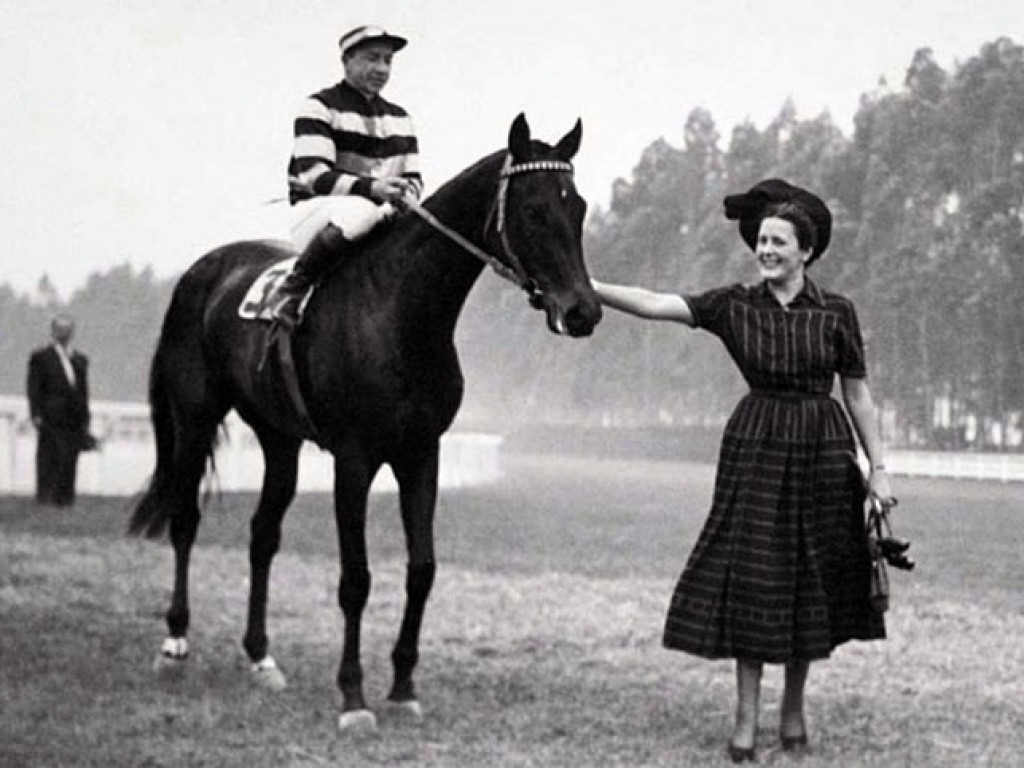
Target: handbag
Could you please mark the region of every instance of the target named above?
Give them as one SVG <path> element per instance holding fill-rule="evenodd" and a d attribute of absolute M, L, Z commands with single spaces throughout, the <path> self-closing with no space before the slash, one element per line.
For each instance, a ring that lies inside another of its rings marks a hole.
<path fill-rule="evenodd" d="M 889 510 L 897 503 L 896 499 L 882 500 L 872 496 L 868 499 L 870 506 L 867 518 L 867 542 L 871 563 L 869 586 L 869 604 L 874 612 L 883 613 L 888 610 L 890 603 L 890 585 L 887 564 L 902 570 L 912 571 L 916 563 L 907 554 L 910 544 L 909 540 L 894 536 L 889 518 Z"/>

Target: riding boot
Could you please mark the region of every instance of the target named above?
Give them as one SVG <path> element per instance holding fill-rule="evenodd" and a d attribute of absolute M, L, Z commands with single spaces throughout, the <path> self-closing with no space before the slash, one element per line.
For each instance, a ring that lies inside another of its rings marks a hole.
<path fill-rule="evenodd" d="M 347 251 L 350 242 L 338 227 L 329 223 L 322 231 L 315 236 L 298 258 L 292 270 L 281 283 L 269 300 L 273 320 L 288 333 L 298 324 L 300 306 L 309 288 L 317 282 L 331 264 Z"/>

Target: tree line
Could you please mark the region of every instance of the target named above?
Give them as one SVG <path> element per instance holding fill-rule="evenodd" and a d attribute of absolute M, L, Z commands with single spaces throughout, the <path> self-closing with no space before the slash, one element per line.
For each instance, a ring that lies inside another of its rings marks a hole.
<path fill-rule="evenodd" d="M 592 214 L 585 233 L 588 263 L 594 276 L 666 291 L 692 292 L 756 278 L 751 255 L 738 235 L 736 223 L 723 219 L 722 197 L 745 190 L 763 178 L 780 177 L 815 191 L 827 201 L 835 217 L 832 246 L 809 273 L 820 284 L 854 299 L 866 338 L 872 389 L 882 408 L 883 430 L 891 443 L 907 446 L 1020 449 L 1024 385 L 1024 48 L 1002 37 L 947 72 L 926 47 L 914 53 L 901 83 L 880 85 L 862 96 L 849 138 L 825 114 L 801 120 L 788 102 L 766 128 L 740 123 L 724 142 L 710 113 L 697 107 L 686 116 L 679 145 L 660 138 L 644 150 L 629 180 L 616 181 L 608 210 Z M 722 423 L 745 387 L 721 346 L 705 334 L 660 328 L 609 313 L 585 351 L 557 347 L 534 335 L 525 335 L 548 378 L 560 358 L 572 361 L 570 370 L 528 386 L 538 408 L 560 399 L 580 417 L 625 423 Z"/>
<path fill-rule="evenodd" d="M 8 285 L 0 285 L 0 352 L 7 364 L 0 369 L 0 393 L 20 395 L 25 393 L 28 357 L 32 349 L 49 342 L 49 324 L 55 313 L 68 313 L 76 320 L 76 330 L 72 344 L 90 357 L 90 389 L 92 398 L 123 401 L 142 401 L 146 399 L 149 361 L 154 350 L 164 312 L 176 279 L 157 279 L 150 268 L 137 270 L 127 263 L 102 272 L 95 272 L 67 298 L 60 297 L 45 274 L 31 296 L 17 292 Z"/>
<path fill-rule="evenodd" d="M 882 83 L 862 96 L 849 137 L 826 114 L 801 120 L 790 102 L 762 129 L 749 122 L 735 126 L 724 141 L 709 111 L 694 107 L 685 118 L 678 143 L 659 138 L 642 151 L 630 178 L 615 181 L 608 209 L 591 211 L 584 234 L 588 265 L 595 277 L 668 291 L 693 292 L 755 278 L 752 256 L 722 213 L 722 198 L 768 177 L 780 177 L 815 191 L 827 201 L 834 214 L 833 244 L 809 274 L 822 285 L 851 297 L 856 303 L 867 343 L 872 389 L 882 408 L 883 429 L 890 443 L 907 446 L 1019 449 L 1024 407 L 1024 59 L 1024 48 L 1001 37 L 947 71 L 926 47 L 913 54 L 902 83 Z M 466 414 L 490 421 L 505 413 L 534 422 L 672 426 L 721 424 L 745 387 L 721 346 L 707 335 L 644 323 L 609 312 L 592 339 L 570 341 L 553 337 L 517 292 L 494 277 L 485 277 L 471 295 L 456 333 L 467 378 Z M 44 340 L 50 314 L 66 308 L 79 319 L 78 343 L 93 357 L 93 396 L 113 399 L 144 400 L 147 367 L 173 283 L 126 265 L 92 277 L 65 301 L 40 290 L 32 299 L 0 285 L 0 347 L 9 363 L 0 373 L 0 392 L 22 393 L 25 373 L 13 364 Z"/>

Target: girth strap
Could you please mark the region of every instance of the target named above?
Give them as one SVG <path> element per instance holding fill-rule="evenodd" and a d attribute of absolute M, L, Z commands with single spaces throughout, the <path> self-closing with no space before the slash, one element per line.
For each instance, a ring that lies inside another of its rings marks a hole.
<path fill-rule="evenodd" d="M 325 444 L 310 416 L 300 389 L 293 353 L 291 334 L 274 323 L 268 331 L 268 337 L 265 342 L 264 356 L 258 367 L 259 372 L 264 369 L 267 357 L 273 348 L 278 348 L 281 375 L 286 392 L 305 436 L 324 448 Z"/>

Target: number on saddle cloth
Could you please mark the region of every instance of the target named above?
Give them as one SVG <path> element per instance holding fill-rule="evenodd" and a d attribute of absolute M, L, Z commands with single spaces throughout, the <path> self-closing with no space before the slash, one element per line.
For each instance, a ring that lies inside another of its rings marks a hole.
<path fill-rule="evenodd" d="M 254 281 L 245 295 L 238 309 L 238 314 L 242 319 L 269 321 L 273 320 L 269 300 L 278 286 L 292 270 L 298 258 L 293 257 L 275 263 L 262 272 Z M 313 291 L 312 286 L 307 292 L 300 306 L 300 318 Z"/>

